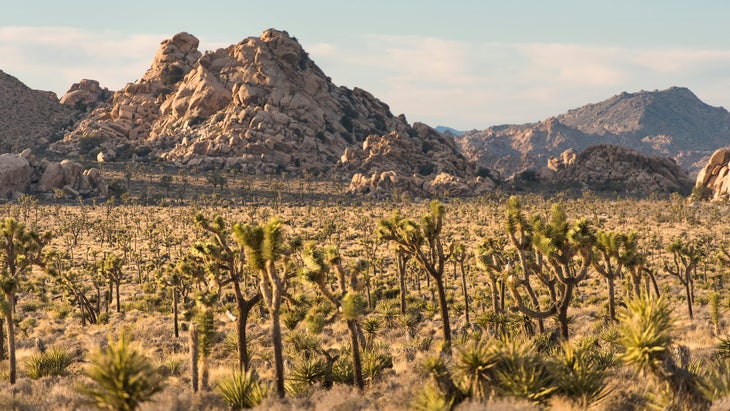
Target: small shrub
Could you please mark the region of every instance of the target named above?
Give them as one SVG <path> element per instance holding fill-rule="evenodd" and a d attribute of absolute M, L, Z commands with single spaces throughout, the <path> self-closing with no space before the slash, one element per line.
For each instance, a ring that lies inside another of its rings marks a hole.
<path fill-rule="evenodd" d="M 89 397 L 98 407 L 119 410 L 135 410 L 142 403 L 147 401 L 155 394 L 162 390 L 162 380 L 148 359 L 141 353 L 130 346 L 130 341 L 126 332 L 122 332 L 117 342 L 110 342 L 108 346 L 96 354 L 91 360 L 91 364 L 85 372 L 86 376 L 91 379 L 92 383 L 78 388 L 80 392 Z"/>
<path fill-rule="evenodd" d="M 290 369 L 287 381 L 287 391 L 293 395 L 297 395 L 303 392 L 310 387 L 320 384 L 324 384 L 330 375 L 329 365 L 321 359 L 305 358 L 297 363 Z"/>
<path fill-rule="evenodd" d="M 252 408 L 260 404 L 268 395 L 268 387 L 260 382 L 257 376 L 250 371 L 245 373 L 234 371 L 232 373 L 222 378 L 214 389 L 231 408 Z"/>
<path fill-rule="evenodd" d="M 51 348 L 45 352 L 32 355 L 25 360 L 25 371 L 28 377 L 32 379 L 38 379 L 49 376 L 61 376 L 66 375 L 67 369 L 74 361 L 73 355 L 67 351 L 57 348 Z"/>

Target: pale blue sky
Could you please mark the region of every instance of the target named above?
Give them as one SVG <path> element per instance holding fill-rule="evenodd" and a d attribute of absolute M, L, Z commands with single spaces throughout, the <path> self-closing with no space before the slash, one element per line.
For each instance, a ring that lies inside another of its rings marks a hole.
<path fill-rule="evenodd" d="M 0 6 L 0 68 L 34 88 L 54 91 L 60 95 L 80 78 L 93 78 L 113 90 L 139 78 L 149 66 L 160 41 L 184 30 L 200 38 L 202 50 L 222 47 L 259 34 L 268 27 L 283 29 L 296 36 L 313 59 L 336 84 L 366 89 L 391 106 L 395 114 L 405 113 L 409 120 L 464 129 L 483 128 L 496 124 L 537 121 L 587 103 L 596 102 L 618 93 L 686 85 L 708 104 L 730 106 L 730 1 L 623 0 L 604 1 L 574 0 L 430 1 L 379 0 L 359 1 L 182 1 L 26 1 Z"/>

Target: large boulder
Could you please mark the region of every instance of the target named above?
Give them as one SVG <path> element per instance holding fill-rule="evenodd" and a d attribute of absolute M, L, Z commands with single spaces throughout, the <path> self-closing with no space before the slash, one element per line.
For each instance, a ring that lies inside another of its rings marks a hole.
<path fill-rule="evenodd" d="M 82 79 L 79 83 L 75 83 L 71 87 L 60 100 L 60 104 L 79 110 L 89 112 L 96 108 L 99 104 L 108 100 L 111 96 L 111 92 L 107 88 L 102 88 L 97 80 Z"/>
<path fill-rule="evenodd" d="M 20 155 L 12 154 L 0 154 L 0 197 L 7 199 L 13 198 L 18 193 L 23 193 L 27 191 L 30 184 L 31 168 L 27 159 Z"/>
<path fill-rule="evenodd" d="M 698 192 L 704 192 L 704 196 L 713 200 L 727 200 L 730 196 L 730 149 L 726 148 L 722 148 L 715 151 L 710 158 L 707 165 L 700 170 L 696 179 L 695 186 L 699 188 Z"/>

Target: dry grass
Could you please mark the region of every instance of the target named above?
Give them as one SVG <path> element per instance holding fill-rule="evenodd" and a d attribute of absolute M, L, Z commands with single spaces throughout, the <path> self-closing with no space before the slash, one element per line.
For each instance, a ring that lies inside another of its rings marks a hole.
<path fill-rule="evenodd" d="M 144 404 L 142 410 L 225 409 L 225 404 L 213 391 L 191 394 L 187 331 L 173 338 L 171 299 L 154 284 L 155 264 L 179 260 L 203 233 L 192 223 L 196 210 L 210 216 L 221 214 L 228 223 L 263 221 L 276 214 L 284 219 L 287 235 L 339 246 L 345 259 L 370 258 L 367 241 L 374 241 L 377 222 L 399 208 L 405 216 L 420 218 L 427 205 L 401 196 L 385 201 L 370 201 L 339 195 L 346 182 L 228 176 L 228 184 L 222 191 L 212 192 L 204 177 L 174 175 L 169 197 L 158 183 L 165 171 L 132 171 L 126 204 L 7 204 L 0 206 L 3 214 L 14 217 L 39 230 L 52 230 L 56 236 L 50 248 L 70 254 L 71 268 L 81 271 L 107 252 L 126 257 L 123 269 L 126 277 L 121 286 L 122 313 L 116 313 L 112 302 L 107 323 L 82 326 L 78 308 L 67 300 L 63 290 L 36 268 L 27 283 L 34 286 L 19 294 L 18 316 L 24 332 L 18 332 L 18 365 L 35 352 L 34 340 L 39 337 L 47 347 L 61 347 L 75 353 L 80 360 L 69 368 L 69 376 L 29 380 L 22 373 L 15 387 L 0 382 L 0 409 L 83 409 L 87 407 L 73 388 L 82 380 L 81 372 L 90 354 L 106 343 L 108 336 L 128 327 L 132 337 L 161 370 L 175 368 L 155 402 Z M 642 248 L 652 268 L 657 269 L 659 286 L 674 308 L 676 342 L 689 348 L 693 359 L 709 359 L 717 342 L 710 320 L 709 304 L 702 304 L 721 279 L 726 286 L 730 281 L 724 269 L 712 258 L 699 265 L 694 320 L 688 318 L 682 286 L 658 269 L 665 258 L 664 246 L 680 233 L 713 238 L 714 248 L 728 240 L 730 209 L 721 203 L 691 206 L 681 199 L 607 199 L 588 194 L 574 198 L 528 194 L 521 198 L 528 213 L 548 214 L 552 202 L 562 201 L 570 218 L 589 217 L 603 230 L 639 230 Z M 426 383 L 416 371 L 418 363 L 436 351 L 440 341 L 440 317 L 425 276 L 415 283 L 416 269 L 409 268 L 408 287 L 414 301 L 426 301 L 417 310 L 424 316 L 417 326 L 417 339 L 411 339 L 396 318 L 394 327 L 382 326 L 375 339 L 386 346 L 393 359 L 393 367 L 362 392 L 342 385 L 308 391 L 300 397 L 266 400 L 260 409 L 375 410 L 408 409 L 417 390 Z M 447 241 L 460 241 L 470 250 L 483 237 L 503 233 L 502 221 L 506 197 L 499 194 L 490 197 L 448 201 L 445 231 Z M 598 335 L 606 316 L 605 283 L 594 273 L 580 286 L 570 311 L 572 339 Z M 235 306 L 225 293 L 215 316 L 218 339 L 209 362 L 211 387 L 235 365 L 236 352 L 222 341 L 236 329 L 225 310 L 236 314 Z M 272 381 L 273 372 L 268 315 L 257 308 L 250 313 L 248 333 L 253 366 L 264 381 Z M 627 368 L 619 366 L 611 370 L 610 384 L 615 387 L 601 409 L 620 409 L 642 397 L 646 386 Z M 397 302 L 397 281 L 390 247 L 378 246 L 372 266 L 378 272 L 369 280 L 375 304 L 388 296 Z M 463 306 L 460 281 L 449 264 L 445 283 L 451 304 L 452 329 L 457 336 L 466 329 Z M 491 309 L 491 303 L 477 295 L 488 294 L 486 277 L 469 261 L 467 265 L 472 318 Z M 341 321 L 334 321 L 319 333 L 323 348 L 335 352 L 348 345 L 348 330 Z M 507 398 L 483 404 L 464 402 L 457 409 L 529 409 L 532 405 Z M 289 292 L 315 298 L 314 290 L 293 279 Z M 549 407 L 558 410 L 572 409 L 565 399 L 552 398 Z M 125 169 L 107 169 L 105 173 L 125 184 Z M 627 286 L 617 281 L 617 303 L 627 299 Z M 89 277 L 83 277 L 89 298 L 97 296 Z M 304 320 L 294 330 L 306 330 Z M 546 324 L 551 331 L 556 326 L 549 319 Z M 381 318 L 378 309 L 367 314 Z M 81 226 L 77 234 L 70 221 Z M 714 406 L 721 410 L 727 399 Z M 284 341 L 289 332 L 284 326 Z M 142 198 L 146 205 L 136 204 Z"/>

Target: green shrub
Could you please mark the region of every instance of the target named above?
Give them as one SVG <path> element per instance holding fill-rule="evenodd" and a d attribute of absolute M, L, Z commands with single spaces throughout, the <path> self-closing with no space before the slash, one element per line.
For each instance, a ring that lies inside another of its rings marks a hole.
<path fill-rule="evenodd" d="M 49 376 L 61 376 L 66 375 L 67 369 L 74 361 L 73 355 L 67 351 L 57 348 L 52 348 L 44 352 L 29 356 L 25 361 L 25 372 L 30 379 L 38 379 Z"/>
<path fill-rule="evenodd" d="M 234 370 L 232 373 L 222 378 L 218 383 L 215 390 L 231 408 L 252 408 L 260 404 L 268 395 L 268 387 L 260 382 L 257 376 L 251 371 L 244 373 Z"/>

